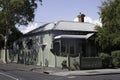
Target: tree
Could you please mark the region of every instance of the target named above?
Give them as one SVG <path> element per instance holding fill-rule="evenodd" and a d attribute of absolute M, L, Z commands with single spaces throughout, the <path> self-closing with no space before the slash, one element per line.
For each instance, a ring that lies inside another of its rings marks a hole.
<path fill-rule="evenodd" d="M 97 33 L 98 37 L 97 35 L 97 40 L 100 45 L 104 51 L 109 52 L 113 50 L 120 49 L 120 34 L 119 36 L 120 32 L 120 0 L 108 0 L 103 2 L 101 7 L 100 8 L 100 13 L 99 13 L 101 18 L 102 26 L 103 27 L 97 27 L 98 35 Z"/>
<path fill-rule="evenodd" d="M 8 37 L 7 46 L 7 48 L 12 48 L 12 46 L 13 42 L 21 37 L 22 37 L 23 34 L 15 27 L 12 27 L 11 29 L 11 33 Z M 0 35 L 0 49 L 3 49 L 4 47 L 4 40 Z M 5 28 L 4 27 L 0 27 L 0 34 L 4 34 Z"/>
<path fill-rule="evenodd" d="M 0 18 L 2 18 L 2 20 L 0 21 L 4 26 L 8 25 L 6 26 L 10 25 L 8 26 L 13 26 L 17 24 L 18 25 L 27 25 L 29 22 L 34 20 L 34 11 L 37 7 L 37 2 L 38 0 L 0 0 Z M 42 0 L 39 0 L 40 1 Z"/>
<path fill-rule="evenodd" d="M 14 28 L 11 28 L 11 33 L 9 37 L 8 35 L 8 40 L 7 44 L 8 48 L 13 48 L 13 42 L 23 36 L 23 35 L 16 27 L 12 27 Z"/>
<path fill-rule="evenodd" d="M 4 40 L 5 55 L 6 55 L 5 58 L 6 63 L 7 61 L 7 44 L 9 32 L 13 27 L 21 25 L 26 25 L 30 22 L 34 20 L 34 12 L 37 7 L 37 2 L 42 2 L 42 0 L 0 0 L 0 27 L 4 27 L 5 28 L 5 32 L 4 30 L 2 34 L 1 34 Z"/>

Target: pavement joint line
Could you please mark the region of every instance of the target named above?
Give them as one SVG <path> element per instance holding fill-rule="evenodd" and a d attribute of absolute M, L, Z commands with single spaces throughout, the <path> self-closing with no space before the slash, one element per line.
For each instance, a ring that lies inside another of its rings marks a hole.
<path fill-rule="evenodd" d="M 3 73 L 0 72 L 1 75 L 6 76 L 10 78 L 15 80 L 19 80 L 19 79 L 7 74 Z"/>

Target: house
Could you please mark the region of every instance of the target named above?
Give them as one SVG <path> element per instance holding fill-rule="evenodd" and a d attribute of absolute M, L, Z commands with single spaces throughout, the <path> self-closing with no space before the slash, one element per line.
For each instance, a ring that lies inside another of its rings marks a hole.
<path fill-rule="evenodd" d="M 97 57 L 98 55 L 99 48 L 96 42 L 95 41 L 96 32 L 98 32 L 95 29 L 95 25 L 90 23 L 84 22 L 84 18 L 85 16 L 84 14 L 80 14 L 79 16 L 78 14 L 78 21 L 80 22 L 66 21 L 60 21 L 53 23 L 48 23 L 43 25 L 38 28 L 31 31 L 26 34 L 21 38 L 14 43 L 14 48 L 15 53 L 18 53 L 18 61 L 19 63 L 30 64 L 34 64 L 43 66 L 56 67 L 62 67 L 62 65 L 61 65 L 65 60 L 66 62 L 66 66 L 70 69 L 77 69 L 96 68 L 100 68 L 101 66 L 101 60 Z"/>

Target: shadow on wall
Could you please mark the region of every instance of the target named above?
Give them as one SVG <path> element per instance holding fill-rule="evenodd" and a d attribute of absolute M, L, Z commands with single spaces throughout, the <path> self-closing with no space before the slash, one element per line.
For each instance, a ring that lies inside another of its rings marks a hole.
<path fill-rule="evenodd" d="M 10 52 L 9 57 L 12 63 L 13 62 L 17 62 L 18 63 L 30 65 L 30 64 L 33 65 L 31 64 L 36 64 L 37 61 L 38 51 L 34 49 L 32 50 L 28 50 L 30 49 L 26 50 L 12 51 Z"/>

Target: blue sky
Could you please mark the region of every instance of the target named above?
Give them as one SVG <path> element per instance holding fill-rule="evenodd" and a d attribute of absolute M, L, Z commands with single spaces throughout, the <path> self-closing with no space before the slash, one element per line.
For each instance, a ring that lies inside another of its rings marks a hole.
<path fill-rule="evenodd" d="M 98 19 L 99 17 L 98 13 L 96 13 L 100 11 L 99 10 L 98 6 L 102 5 L 101 4 L 101 1 L 103 0 L 43 0 L 43 5 L 38 7 L 37 11 L 34 13 L 36 13 L 36 17 L 35 20 L 39 21 L 43 22 L 41 21 L 46 22 L 59 20 L 63 19 L 61 20 L 73 20 L 79 13 L 80 12 L 84 13 L 85 15 L 91 17 L 93 19 Z"/>
<path fill-rule="evenodd" d="M 46 23 L 51 22 L 62 20 L 73 21 L 80 12 L 83 13 L 92 20 L 94 20 L 94 21 L 99 19 L 99 14 L 98 16 L 99 8 L 97 7 L 101 6 L 101 4 L 103 0 L 43 0 L 42 6 L 40 5 L 38 5 L 38 7 L 35 12 L 35 21 L 33 23 L 29 23 L 31 24 L 27 26 L 29 27 L 21 27 L 20 30 L 25 33 L 41 25 Z"/>

